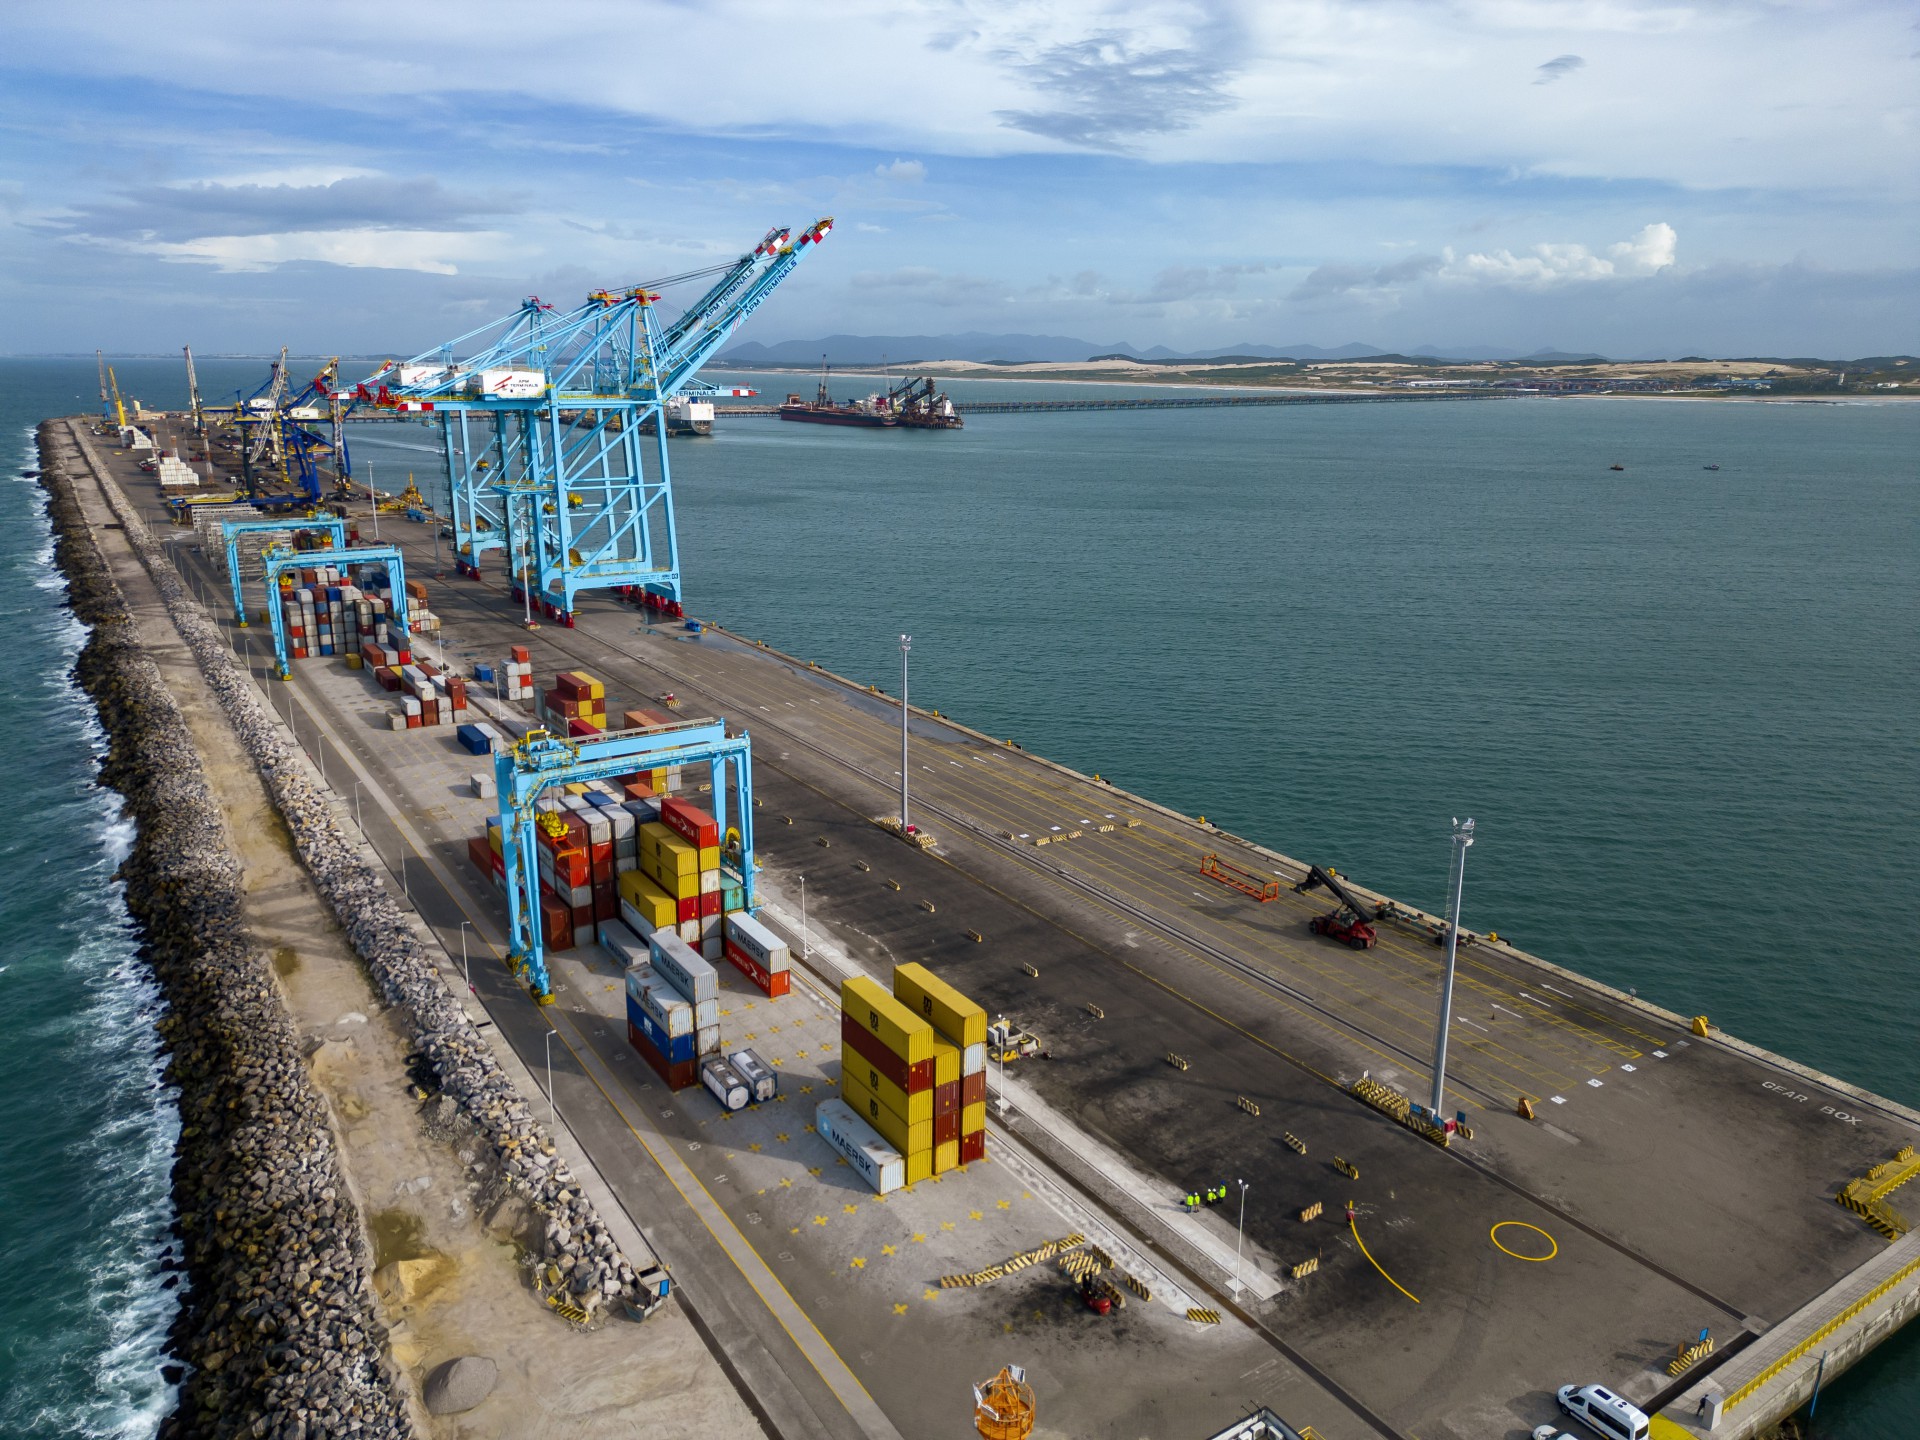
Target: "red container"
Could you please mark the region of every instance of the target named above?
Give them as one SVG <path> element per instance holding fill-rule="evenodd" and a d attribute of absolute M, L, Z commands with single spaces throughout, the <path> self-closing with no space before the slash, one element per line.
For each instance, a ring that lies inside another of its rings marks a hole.
<path fill-rule="evenodd" d="M 486 834 L 470 838 L 468 844 L 470 858 L 476 867 L 484 873 L 491 873 L 494 854 Z"/>
<path fill-rule="evenodd" d="M 593 738 L 604 733 L 600 728 L 584 717 L 575 717 L 567 719 L 568 738 Z"/>
<path fill-rule="evenodd" d="M 982 1071 L 969 1075 L 963 1076 L 960 1082 L 960 1104 L 962 1108 L 976 1104 L 984 1104 L 987 1098 L 986 1073 Z"/>
<path fill-rule="evenodd" d="M 661 821 L 688 843 L 704 848 L 717 847 L 719 843 L 719 830 L 717 822 L 711 814 L 700 807 L 674 797 L 668 797 L 661 802 Z"/>
<path fill-rule="evenodd" d="M 716 890 L 711 892 L 707 892 L 698 897 L 699 915 L 704 918 L 722 915 L 723 892 Z"/>
<path fill-rule="evenodd" d="M 636 779 L 629 779 L 622 782 L 622 787 L 626 798 L 632 800 L 653 798 L 655 793 L 650 785 Z"/>
<path fill-rule="evenodd" d="M 842 1041 L 892 1083 L 911 1095 L 933 1088 L 933 1063 L 931 1059 L 911 1064 L 893 1053 L 861 1023 L 843 1012 L 842 1027 Z"/>
<path fill-rule="evenodd" d="M 422 724 L 422 716 L 415 714 L 411 714 L 406 717 L 406 725 L 408 729 L 421 728 Z"/>
<path fill-rule="evenodd" d="M 555 715 L 565 718 L 575 718 L 581 713 L 578 701 L 557 691 L 547 691 L 543 697 L 547 709 Z"/>
<path fill-rule="evenodd" d="M 751 981 L 771 998 L 779 998 L 790 993 L 790 971 L 769 972 L 754 958 L 729 941 L 725 947 L 725 953 L 729 961 Z M 867 1033 L 862 1026 L 861 1034 Z"/>
<path fill-rule="evenodd" d="M 689 1088 L 698 1082 L 698 1059 L 676 1063 L 669 1062 L 647 1038 L 644 1031 L 629 1019 L 628 1026 L 629 1042 L 671 1090 L 677 1091 Z"/>
<path fill-rule="evenodd" d="M 958 1112 L 952 1112 L 942 1115 L 936 1110 L 932 1123 L 933 1144 L 938 1145 L 960 1139 L 960 1118 Z"/>
<path fill-rule="evenodd" d="M 571 888 L 591 884 L 591 877 L 587 855 L 584 849 L 574 844 L 568 844 L 552 850 L 554 884 Z"/>
<path fill-rule="evenodd" d="M 620 914 L 617 890 L 612 883 L 599 883 L 594 886 L 594 914 L 596 922 L 618 919 Z"/>
<path fill-rule="evenodd" d="M 517 644 L 509 646 L 509 651 L 512 662 L 518 664 L 529 663 L 530 659 L 528 647 L 524 645 Z"/>
<path fill-rule="evenodd" d="M 574 930 L 591 932 L 596 923 L 594 904 L 588 903 L 572 906 L 570 911 Z"/>
<path fill-rule="evenodd" d="M 546 949 L 557 951 L 569 950 L 574 946 L 572 916 L 567 906 L 543 894 L 541 906 L 542 939 Z"/>
<path fill-rule="evenodd" d="M 676 921 L 683 922 L 700 919 L 700 896 L 676 900 Z"/>
<path fill-rule="evenodd" d="M 936 1084 L 934 1088 L 934 1114 L 937 1119 L 944 1115 L 958 1115 L 960 1108 L 960 1082 L 956 1081 L 944 1085 Z M 936 1134 L 936 1144 L 943 1138 L 957 1138 L 957 1123 L 954 1136 L 942 1137 Z"/>
<path fill-rule="evenodd" d="M 961 1165 L 984 1160 L 986 1156 L 986 1132 L 982 1130 L 969 1133 L 962 1133 L 959 1139 L 959 1158 Z"/>

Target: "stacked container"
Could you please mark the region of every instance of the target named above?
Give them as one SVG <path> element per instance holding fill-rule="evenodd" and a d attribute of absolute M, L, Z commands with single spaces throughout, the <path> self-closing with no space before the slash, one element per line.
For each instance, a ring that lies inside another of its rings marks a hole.
<path fill-rule="evenodd" d="M 573 738 L 598 735 L 607 729 L 604 683 L 582 671 L 566 671 L 556 675 L 554 688 L 542 696 L 543 717 L 552 729 Z"/>
<path fill-rule="evenodd" d="M 671 929 L 663 929 L 648 937 L 650 963 L 627 971 L 629 1040 L 668 1085 L 677 1091 L 698 1082 L 701 1061 L 719 1056 L 718 973 Z"/>
<path fill-rule="evenodd" d="M 718 824 L 707 811 L 671 796 L 657 801 L 641 799 L 624 802 L 622 808 L 639 820 L 636 848 L 636 880 L 626 881 L 620 899 L 653 919 L 666 916 L 664 900 L 672 900 L 672 928 L 705 959 L 718 960 L 725 954 L 724 912 L 720 870 Z M 647 813 L 658 814 L 658 820 L 643 820 Z"/>
<path fill-rule="evenodd" d="M 933 1168 L 935 1174 L 985 1157 L 986 1099 L 986 1012 L 918 963 L 896 966 L 893 978 L 894 998 L 929 1022 L 935 1030 L 935 1073 L 932 1113 L 934 1152 Z"/>
<path fill-rule="evenodd" d="M 620 724 L 624 730 L 650 731 L 679 723 L 672 715 L 649 707 L 623 711 Z M 654 794 L 664 794 L 682 789 L 681 773 L 683 766 L 656 768 L 638 773 L 635 778 L 647 785 Z"/>
<path fill-rule="evenodd" d="M 769 997 L 777 998 L 790 992 L 790 949 L 771 930 L 747 912 L 726 913 L 724 954 L 728 960 Z M 723 913 L 726 887 L 723 879 Z"/>
<path fill-rule="evenodd" d="M 875 1132 L 901 1158 L 905 1185 L 928 1178 L 933 1172 L 933 1088 L 935 1081 L 935 1033 L 932 1025 L 864 975 L 847 979 L 842 985 L 842 1051 L 841 1096 L 856 1117 Z"/>
<path fill-rule="evenodd" d="M 510 658 L 504 669 L 504 699 L 517 701 L 532 700 L 534 690 L 529 652 L 527 646 L 515 645 L 510 647 Z"/>

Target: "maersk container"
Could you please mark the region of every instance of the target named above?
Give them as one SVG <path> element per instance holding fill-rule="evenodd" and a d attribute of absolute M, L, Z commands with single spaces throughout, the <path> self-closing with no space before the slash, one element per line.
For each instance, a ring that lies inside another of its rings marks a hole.
<path fill-rule="evenodd" d="M 900 1153 L 892 1148 L 842 1100 L 830 1099 L 820 1103 L 816 1112 L 816 1131 L 876 1193 L 884 1195 L 899 1189 L 905 1184 L 905 1162 Z"/>
<path fill-rule="evenodd" d="M 670 1035 L 658 1019 L 645 1007 L 635 1003 L 630 996 L 626 1007 L 629 1025 L 640 1029 L 667 1063 L 676 1065 L 693 1063 L 700 1057 L 695 1036 L 691 1033 L 678 1036 Z"/>
<path fill-rule="evenodd" d="M 700 1058 L 719 1053 L 721 1049 L 720 1028 L 716 1025 L 701 1027 L 696 1031 L 696 1053 Z"/>
<path fill-rule="evenodd" d="M 652 960 L 656 973 L 671 981 L 686 999 L 697 1002 L 718 999 L 718 975 L 711 965 L 685 941 L 663 929 L 651 936 L 649 942 Z"/>
<path fill-rule="evenodd" d="M 751 1101 L 751 1089 L 722 1055 L 704 1061 L 701 1066 L 702 1082 L 728 1112 L 742 1110 Z"/>
<path fill-rule="evenodd" d="M 742 1049 L 731 1054 L 728 1058 L 733 1067 L 750 1086 L 756 1103 L 774 1099 L 778 1089 L 778 1075 L 751 1049 Z"/>
<path fill-rule="evenodd" d="M 749 913 L 737 912 L 725 918 L 726 936 L 737 947 L 758 961 L 762 969 L 770 973 L 790 969 L 790 948 L 768 927 Z"/>
<path fill-rule="evenodd" d="M 702 1029 L 719 1026 L 718 998 L 697 1002 L 693 1005 L 696 1029 Z"/>
<path fill-rule="evenodd" d="M 628 972 L 627 987 L 628 998 L 648 1013 L 665 1033 L 676 1038 L 694 1036 L 698 1028 L 692 1006 L 678 996 L 671 986 L 649 972 L 636 969 Z"/>
<path fill-rule="evenodd" d="M 600 943 L 622 967 L 630 970 L 635 967 L 651 965 L 650 948 L 622 920 L 608 920 L 600 923 L 598 933 Z"/>

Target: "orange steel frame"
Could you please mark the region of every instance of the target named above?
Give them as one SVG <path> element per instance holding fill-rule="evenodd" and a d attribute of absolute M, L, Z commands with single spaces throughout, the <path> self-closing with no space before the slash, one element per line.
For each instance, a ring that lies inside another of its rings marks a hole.
<path fill-rule="evenodd" d="M 1264 903 L 1277 899 L 1280 892 L 1279 882 L 1223 860 L 1216 853 L 1208 852 L 1200 860 L 1200 872 L 1205 876 Z"/>

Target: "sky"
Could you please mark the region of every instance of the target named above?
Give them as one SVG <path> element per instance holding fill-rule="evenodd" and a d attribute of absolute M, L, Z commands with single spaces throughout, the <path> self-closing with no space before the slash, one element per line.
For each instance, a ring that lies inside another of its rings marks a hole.
<path fill-rule="evenodd" d="M 509 310 L 530 293 L 558 303 L 731 259 L 775 227 L 833 215 L 837 226 L 738 335 L 768 343 L 831 334 L 1031 333 L 1216 354 L 1240 344 L 1590 350 L 1619 356 L 1758 354 L 1842 358 L 1920 351 L 1920 6 L 1871 0 L 1157 0 L 798 0 L 576 0 L 552 6 L 465 0 L 458 6 L 65 0 L 7 7 L 0 24 L 0 353 L 263 353 L 416 354 Z"/>

